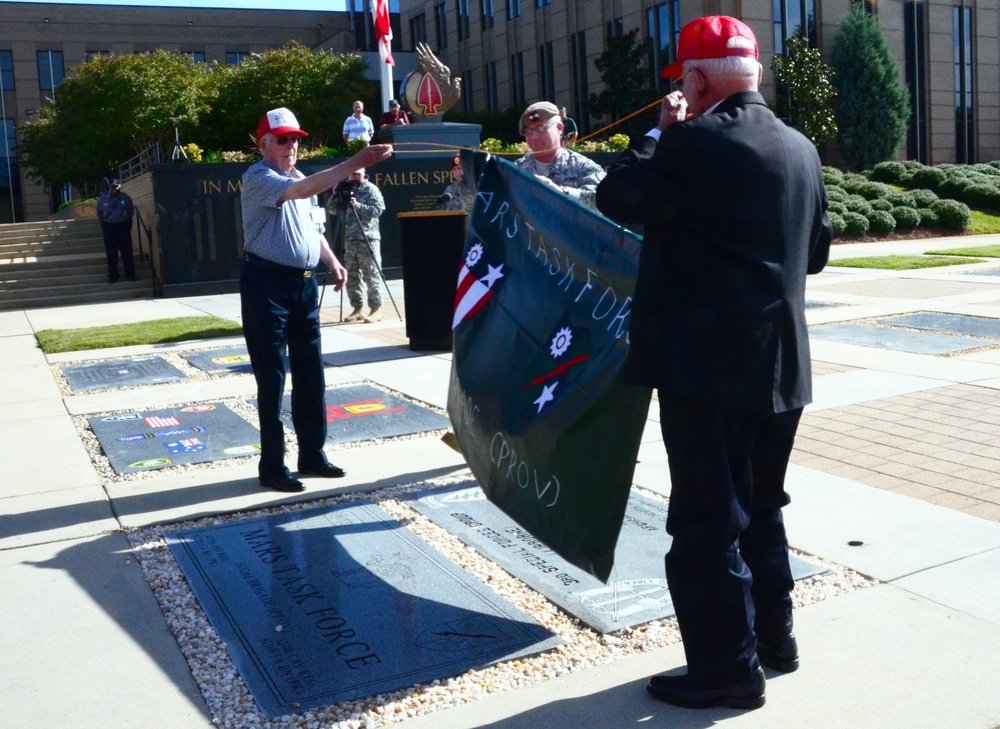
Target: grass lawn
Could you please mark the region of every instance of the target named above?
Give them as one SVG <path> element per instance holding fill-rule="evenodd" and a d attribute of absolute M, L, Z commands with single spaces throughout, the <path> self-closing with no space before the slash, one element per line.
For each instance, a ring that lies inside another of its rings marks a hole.
<path fill-rule="evenodd" d="M 1000 258 L 1000 245 L 994 245 L 990 246 L 968 247 L 941 250 L 927 251 L 927 255 L 962 256 L 982 256 L 988 258 Z"/>
<path fill-rule="evenodd" d="M 983 262 L 983 259 L 973 259 L 956 256 L 908 255 L 892 255 L 888 256 L 881 256 L 835 259 L 830 261 L 829 265 L 836 266 L 875 269 L 898 270 L 908 270 Z"/>
<path fill-rule="evenodd" d="M 153 320 L 136 323 L 77 329 L 50 329 L 37 332 L 36 337 L 42 350 L 45 354 L 146 344 L 153 344 L 222 337 L 235 336 L 242 333 L 242 327 L 231 320 L 209 316 Z"/>
<path fill-rule="evenodd" d="M 980 210 L 972 209 L 971 212 L 972 218 L 972 222 L 969 229 L 971 233 L 978 235 L 1000 233 L 1000 216 Z"/>

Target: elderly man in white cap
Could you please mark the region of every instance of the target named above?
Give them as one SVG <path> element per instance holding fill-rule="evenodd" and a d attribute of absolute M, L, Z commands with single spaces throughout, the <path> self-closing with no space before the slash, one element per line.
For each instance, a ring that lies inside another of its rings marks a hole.
<path fill-rule="evenodd" d="M 530 153 L 516 160 L 515 164 L 561 192 L 596 210 L 595 195 L 597 186 L 606 174 L 601 166 L 580 154 L 564 148 L 562 143 L 564 126 L 559 109 L 549 101 L 532 103 L 522 114 L 519 124 L 520 133 L 525 137 Z"/>
<path fill-rule="evenodd" d="M 315 197 L 355 171 L 385 160 L 393 153 L 390 145 L 370 145 L 344 162 L 306 177 L 295 168 L 300 138 L 307 136 L 290 110 L 281 107 L 267 112 L 259 121 L 257 141 L 263 159 L 246 170 L 240 187 L 245 258 L 240 281 L 242 324 L 253 371 L 257 384 L 262 453 L 258 468 L 260 486 L 282 492 L 301 492 L 305 486 L 291 475 L 284 463 L 285 439 L 280 413 L 285 380 L 285 345 L 292 376 L 291 408 L 298 448 L 298 473 L 330 478 L 345 476 L 344 470 L 328 462 L 323 449 L 326 439 L 325 385 L 320 340 L 317 281 L 313 273 L 321 260 L 335 276 L 337 291 L 343 287 L 348 274 L 332 252 L 324 236 L 326 214 Z"/>

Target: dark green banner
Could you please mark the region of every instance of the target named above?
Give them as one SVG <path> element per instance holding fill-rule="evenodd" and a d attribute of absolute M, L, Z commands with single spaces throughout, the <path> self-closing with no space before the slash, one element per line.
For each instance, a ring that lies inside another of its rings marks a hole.
<path fill-rule="evenodd" d="M 453 366 L 448 409 L 459 445 L 485 494 L 530 533 L 573 564 L 606 581 L 612 568 L 615 544 L 622 524 L 651 391 L 618 382 L 627 351 L 630 310 L 638 264 L 639 239 L 595 212 L 544 185 L 507 162 L 491 158 L 482 171 L 459 276 L 455 302 Z"/>

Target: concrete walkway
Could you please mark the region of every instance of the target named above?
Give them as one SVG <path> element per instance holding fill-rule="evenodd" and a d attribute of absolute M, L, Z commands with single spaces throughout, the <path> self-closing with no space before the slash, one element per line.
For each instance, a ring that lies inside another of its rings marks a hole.
<path fill-rule="evenodd" d="M 880 584 L 801 609 L 796 616 L 803 668 L 790 675 L 769 674 L 767 705 L 756 712 L 678 710 L 652 700 L 643 691 L 648 675 L 684 665 L 683 646 L 676 645 L 408 721 L 405 728 L 635 726 L 829 727 L 997 729 L 1000 725 L 1000 456 L 1000 350 L 987 347 L 945 357 L 813 339 L 816 400 L 805 414 L 789 477 L 792 504 L 785 514 L 792 546 L 878 579 Z M 213 721 L 121 529 L 416 481 L 465 470 L 460 457 L 432 437 L 339 451 L 335 457 L 351 475 L 336 485 L 310 478 L 307 493 L 290 497 L 258 490 L 255 463 L 160 474 L 151 480 L 102 483 L 73 424 L 72 415 L 255 394 L 251 376 L 63 397 L 49 368 L 52 363 L 222 346 L 220 341 L 44 357 L 35 345 L 34 331 L 207 313 L 239 319 L 237 295 L 0 313 L 0 435 L 5 445 L 0 503 L 0 729 L 208 728 Z M 1000 318 L 1000 275 L 1000 259 L 986 263 L 898 273 L 832 267 L 809 282 L 811 327 L 922 311 Z M 379 324 L 325 327 L 324 352 L 342 354 L 345 365 L 328 369 L 328 383 L 368 379 L 437 406 L 445 406 L 450 355 L 405 356 L 403 327 L 390 319 Z M 653 407 L 634 482 L 669 496 L 669 482 Z M 997 236 L 834 247 L 834 257 L 909 252 L 1000 242 Z M 324 321 L 337 319 L 337 301 L 324 308 Z"/>

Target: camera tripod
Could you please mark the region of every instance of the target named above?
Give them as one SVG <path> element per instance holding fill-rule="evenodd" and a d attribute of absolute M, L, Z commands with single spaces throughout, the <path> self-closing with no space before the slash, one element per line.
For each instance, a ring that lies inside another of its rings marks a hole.
<path fill-rule="evenodd" d="M 353 192 L 348 194 L 334 193 L 337 198 L 338 214 L 335 221 L 331 241 L 337 241 L 344 257 L 346 260 L 346 229 L 345 218 L 349 208 L 354 217 L 375 267 L 384 286 L 387 294 L 398 318 L 402 321 L 402 317 L 395 302 L 379 261 L 375 254 L 374 249 L 365 231 L 358 212 L 349 202 L 353 196 Z M 342 288 L 340 294 L 340 320 L 344 322 L 343 303 L 344 293 Z M 319 304 L 322 306 L 322 295 Z M 323 292 L 325 295 L 325 284 Z"/>

